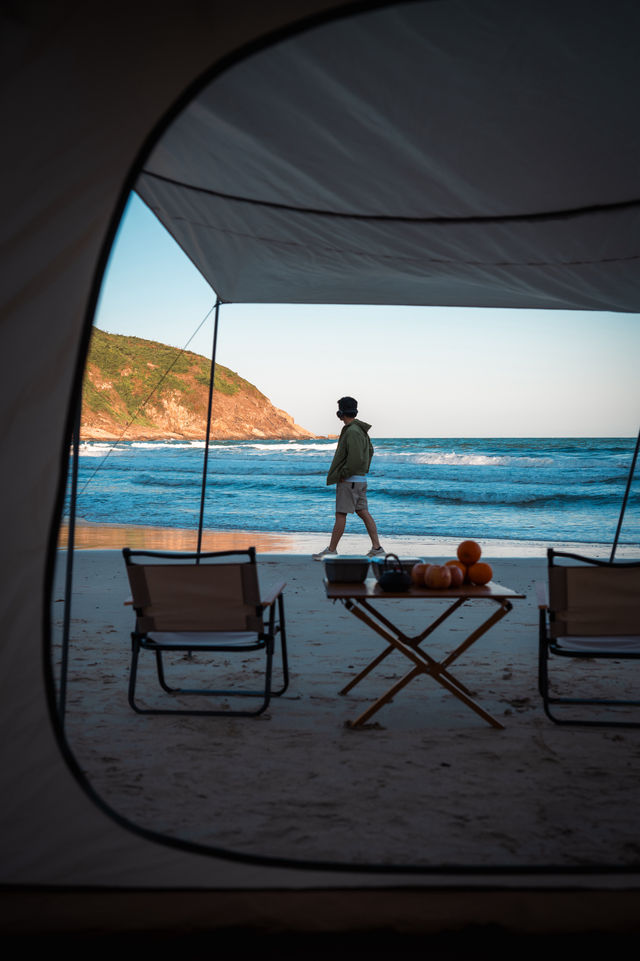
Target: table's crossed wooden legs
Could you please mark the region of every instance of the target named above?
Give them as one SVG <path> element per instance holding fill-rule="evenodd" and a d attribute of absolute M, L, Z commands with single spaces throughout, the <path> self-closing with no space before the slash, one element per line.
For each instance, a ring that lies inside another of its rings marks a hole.
<path fill-rule="evenodd" d="M 511 603 L 505 599 L 486 598 L 498 604 L 498 609 L 477 628 L 473 631 L 448 655 L 441 661 L 436 660 L 420 647 L 421 643 L 468 599 L 463 597 L 458 599 L 418 635 L 414 637 L 407 636 L 394 624 L 364 599 L 346 599 L 342 601 L 347 610 L 366 624 L 388 642 L 388 647 L 343 688 L 339 693 L 345 695 L 396 649 L 414 663 L 412 669 L 399 680 L 358 717 L 353 721 L 347 722 L 349 727 L 356 727 L 365 723 L 382 707 L 392 699 L 415 678 L 422 674 L 427 674 L 491 725 L 502 730 L 503 725 L 474 701 L 468 688 L 452 675 L 449 670 L 450 665 L 512 609 Z"/>

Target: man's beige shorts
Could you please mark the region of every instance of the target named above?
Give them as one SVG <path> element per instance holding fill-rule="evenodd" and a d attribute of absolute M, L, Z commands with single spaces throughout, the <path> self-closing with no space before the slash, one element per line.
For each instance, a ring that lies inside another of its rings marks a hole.
<path fill-rule="evenodd" d="M 336 489 L 336 513 L 351 513 L 368 509 L 366 493 L 367 489 L 367 482 L 358 482 L 338 481 Z"/>

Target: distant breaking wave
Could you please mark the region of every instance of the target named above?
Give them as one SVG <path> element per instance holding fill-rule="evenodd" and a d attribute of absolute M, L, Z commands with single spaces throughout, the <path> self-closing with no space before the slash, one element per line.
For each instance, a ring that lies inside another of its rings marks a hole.
<path fill-rule="evenodd" d="M 391 452 L 379 451 L 380 456 L 399 457 L 407 457 L 412 463 L 439 466 L 508 466 L 521 467 L 532 466 L 539 467 L 553 464 L 553 458 L 544 456 L 538 457 L 520 456 L 516 455 L 496 456 L 481 454 L 459 454 L 454 451 L 447 453 L 443 452 L 423 453 L 401 452 Z"/>
<path fill-rule="evenodd" d="M 152 450 L 158 448 L 165 448 L 178 449 L 182 448 L 193 449 L 203 449 L 205 444 L 204 440 L 193 440 L 189 441 L 140 441 L 130 442 L 130 448 L 148 449 Z"/>
<path fill-rule="evenodd" d="M 321 443 L 292 441 L 286 442 L 257 442 L 247 441 L 227 442 L 218 441 L 211 444 L 213 450 L 222 450 L 247 451 L 264 456 L 270 456 L 281 453 L 290 454 L 318 454 L 324 456 L 329 452 L 336 449 L 337 441 Z"/>

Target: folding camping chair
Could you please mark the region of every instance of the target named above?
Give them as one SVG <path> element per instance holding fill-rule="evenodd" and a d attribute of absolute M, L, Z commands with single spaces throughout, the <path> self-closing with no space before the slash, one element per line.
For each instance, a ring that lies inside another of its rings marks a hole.
<path fill-rule="evenodd" d="M 640 721 L 598 719 L 598 712 L 592 711 L 586 719 L 577 718 L 561 707 L 562 718 L 552 712 L 551 705 L 578 706 L 590 705 L 594 708 L 626 708 L 640 705 L 640 700 L 552 695 L 550 669 L 555 657 L 585 659 L 640 659 L 640 562 L 614 562 L 591 559 L 583 556 L 548 549 L 548 600 L 545 585 L 537 584 L 540 613 L 539 642 L 539 688 L 546 714 L 554 723 L 563 724 L 635 727 L 640 726 Z M 604 717 L 612 717 L 612 711 L 606 709 Z M 567 565 L 566 560 L 579 562 Z"/>
<path fill-rule="evenodd" d="M 123 551 L 137 620 L 132 635 L 132 654 L 128 698 L 134 712 L 149 714 L 180 714 L 257 716 L 266 709 L 272 696 L 280 696 L 287 688 L 289 682 L 282 583 L 264 599 L 260 599 L 255 549 L 194 554 L 181 554 L 131 550 L 126 547 Z M 264 683 L 259 691 L 240 688 L 212 689 L 172 687 L 166 682 L 163 655 L 168 652 L 197 652 L 221 652 L 227 661 L 231 655 L 239 655 L 244 660 L 249 652 L 264 652 Z M 158 680 L 164 691 L 172 695 L 200 695 L 225 697 L 258 697 L 263 700 L 256 710 L 161 708 L 141 708 L 135 700 L 139 655 L 144 650 L 154 652 Z M 281 643 L 283 686 L 277 691 L 272 690 L 272 666 L 276 637 L 279 633 Z"/>

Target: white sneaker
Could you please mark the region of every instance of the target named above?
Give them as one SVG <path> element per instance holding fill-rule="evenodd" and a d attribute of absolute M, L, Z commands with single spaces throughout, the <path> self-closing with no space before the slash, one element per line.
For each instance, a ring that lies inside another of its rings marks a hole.
<path fill-rule="evenodd" d="M 371 557 L 384 556 L 386 553 L 382 546 L 376 548 L 371 548 L 368 552 L 366 556 Z"/>
<path fill-rule="evenodd" d="M 321 551 L 317 553 L 312 554 L 312 559 L 316 561 L 320 561 L 326 556 L 337 556 L 337 551 L 329 549 L 331 547 L 327 547 Z"/>

